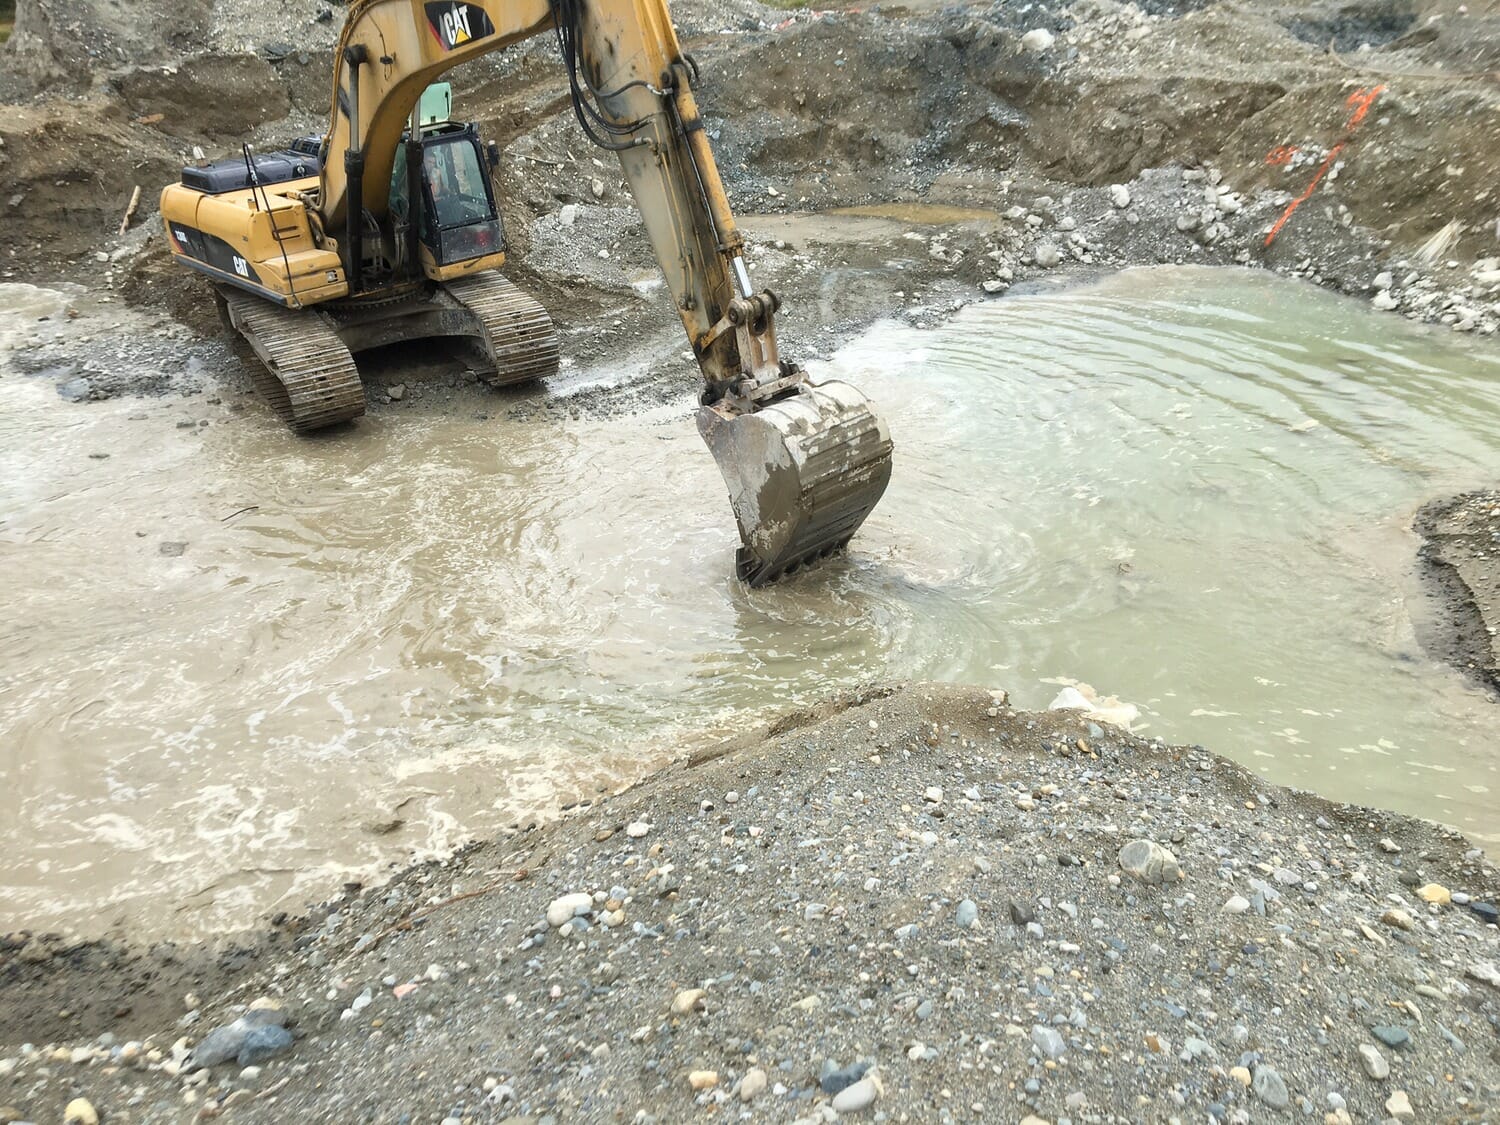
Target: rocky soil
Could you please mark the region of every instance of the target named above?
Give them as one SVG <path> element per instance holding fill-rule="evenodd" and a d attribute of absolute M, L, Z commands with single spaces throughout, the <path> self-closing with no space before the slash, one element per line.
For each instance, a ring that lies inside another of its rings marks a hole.
<path fill-rule="evenodd" d="M 221 1115 L 270 1121 L 674 1120 L 713 1112 L 771 1119 L 1016 1120 L 1488 1120 L 1500 1114 L 1500 876 L 1464 839 L 1435 826 L 1281 790 L 1202 749 L 1162 747 L 1068 713 L 1025 715 L 978 691 L 924 686 L 827 707 L 670 770 L 623 796 L 465 853 L 211 949 L 67 943 L 22 932 L 0 944 L 0 1122 L 81 1120 L 182 1122 Z M 1493 338 L 1500 320 L 1500 3 L 1362 0 L 1346 3 L 1063 2 L 818 11 L 692 1 L 674 11 L 706 78 L 701 96 L 731 196 L 751 236 L 754 276 L 783 295 L 782 344 L 794 356 L 818 355 L 882 315 L 925 324 L 1029 281 L 1162 261 L 1276 268 L 1410 317 Z M 74 399 L 249 387 L 199 282 L 168 269 L 152 199 L 185 161 L 322 129 L 340 8 L 315 1 L 21 1 L 14 36 L 0 51 L 0 279 L 66 287 L 68 313 L 38 324 L 6 362 Z M 550 305 L 575 360 L 617 355 L 629 375 L 617 389 L 506 403 L 506 409 L 628 409 L 675 394 L 694 377 L 619 177 L 573 128 L 553 43 L 537 41 L 457 73 L 459 104 L 505 147 L 500 177 L 514 277 Z M 1433 572 L 1461 604 L 1493 607 L 1495 497 L 1477 496 L 1423 514 Z M 1455 613 L 1450 656 L 1495 678 L 1494 618 Z M 372 409 L 403 409 L 465 376 L 457 363 L 392 404 L 374 383 Z M 126 235 L 115 234 L 135 185 L 145 200 Z"/>
<path fill-rule="evenodd" d="M 12 1117 L 59 1122 L 75 1097 L 111 1122 L 207 1120 L 412 1122 L 686 1120 L 713 1111 L 746 1119 L 821 1121 L 863 1114 L 877 1120 L 1077 1121 L 1489 1120 L 1500 1111 L 1500 873 L 1456 832 L 1279 788 L 1201 748 L 1168 747 L 1097 724 L 1079 712 L 1017 713 L 998 694 L 946 685 L 874 690 L 697 755 L 621 795 L 342 899 L 281 932 L 239 976 L 206 970 L 176 1011 L 133 1023 L 95 1012 L 59 1035 L 56 1009 L 109 979 L 49 972 L 47 958 L 7 954 L 0 1005 L 0 1102 Z"/>

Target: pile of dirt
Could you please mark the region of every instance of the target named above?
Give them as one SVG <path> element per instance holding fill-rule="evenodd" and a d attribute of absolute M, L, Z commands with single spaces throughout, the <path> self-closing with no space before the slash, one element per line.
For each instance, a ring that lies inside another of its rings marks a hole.
<path fill-rule="evenodd" d="M 898 1120 L 1258 1120 L 1293 1110 L 1338 1125 L 1414 1111 L 1429 1119 L 1482 1120 L 1500 1104 L 1500 934 L 1494 907 L 1500 874 L 1456 833 L 1404 817 L 1339 805 L 1277 787 L 1199 748 L 1167 747 L 1066 712 L 1013 712 L 998 692 L 923 684 L 837 701 L 694 756 L 617 797 L 330 904 L 260 949 L 259 966 L 239 976 L 207 964 L 180 1013 L 115 1019 L 82 996 L 115 997 L 122 977 L 104 965 L 73 972 L 45 947 L 0 950 L 0 1100 L 38 1121 L 61 1120 L 64 1104 L 81 1095 L 112 1121 L 239 1120 L 679 1120 L 707 1112 L 806 1123 L 866 1112 Z M 284 1024 L 251 1049 L 249 1028 Z"/>

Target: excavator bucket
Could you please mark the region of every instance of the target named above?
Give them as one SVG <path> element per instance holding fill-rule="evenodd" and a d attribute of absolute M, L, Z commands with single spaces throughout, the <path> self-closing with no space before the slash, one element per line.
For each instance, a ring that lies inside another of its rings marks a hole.
<path fill-rule="evenodd" d="M 769 583 L 802 565 L 844 547 L 883 494 L 890 477 L 892 444 L 887 426 L 860 391 L 845 382 L 831 381 L 820 384 L 798 383 L 792 392 L 746 413 L 736 413 L 723 403 L 699 408 L 698 427 L 725 479 L 743 543 L 736 557 L 739 577 L 753 587 Z"/>

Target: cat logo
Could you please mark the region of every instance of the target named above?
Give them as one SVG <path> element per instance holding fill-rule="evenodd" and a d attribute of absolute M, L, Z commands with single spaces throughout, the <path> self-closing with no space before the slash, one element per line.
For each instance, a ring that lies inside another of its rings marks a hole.
<path fill-rule="evenodd" d="M 241 277 L 248 279 L 250 275 L 248 264 L 246 260 L 236 254 L 233 258 L 234 271 Z"/>
<path fill-rule="evenodd" d="M 454 50 L 471 42 L 494 34 L 494 27 L 488 15 L 482 7 L 457 0 L 425 3 L 425 11 L 432 32 L 445 52 Z"/>

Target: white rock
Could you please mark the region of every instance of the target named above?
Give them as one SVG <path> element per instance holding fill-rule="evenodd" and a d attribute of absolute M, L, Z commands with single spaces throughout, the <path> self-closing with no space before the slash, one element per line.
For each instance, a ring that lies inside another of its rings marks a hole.
<path fill-rule="evenodd" d="M 938 786 L 931 786 L 926 788 L 923 799 L 929 803 L 942 804 L 944 797 L 943 789 Z"/>
<path fill-rule="evenodd" d="M 1366 1073 L 1375 1080 L 1384 1080 L 1389 1074 L 1389 1065 L 1377 1048 L 1370 1044 L 1361 1044 L 1358 1049 Z"/>
<path fill-rule="evenodd" d="M 981 286 L 984 292 L 991 294 L 997 294 L 1005 292 L 1009 288 L 1009 284 L 1003 280 L 995 279 L 983 281 Z"/>
<path fill-rule="evenodd" d="M 1131 194 L 1127 186 L 1122 184 L 1114 184 L 1108 189 L 1113 206 L 1119 209 L 1129 208 L 1131 201 Z"/>
<path fill-rule="evenodd" d="M 1055 41 L 1054 35 L 1049 31 L 1043 28 L 1038 28 L 1027 32 L 1021 39 L 1021 46 L 1027 51 L 1033 53 L 1043 53 L 1050 49 Z"/>
<path fill-rule="evenodd" d="M 867 1076 L 854 1083 L 837 1094 L 832 1101 L 832 1108 L 839 1114 L 857 1113 L 874 1104 L 880 1093 L 879 1088 L 874 1078 Z"/>
<path fill-rule="evenodd" d="M 1372 306 L 1382 311 L 1389 311 L 1397 309 L 1400 303 L 1388 290 L 1381 290 L 1372 299 Z"/>
<path fill-rule="evenodd" d="M 739 1085 L 738 1096 L 742 1102 L 750 1102 L 767 1088 L 768 1080 L 765 1071 L 757 1067 L 752 1069 L 745 1074 Z"/>
<path fill-rule="evenodd" d="M 1227 900 L 1221 909 L 1223 913 L 1230 914 L 1244 914 L 1250 907 L 1250 902 L 1242 896 L 1238 895 L 1234 895 Z"/>
<path fill-rule="evenodd" d="M 559 225 L 572 227 L 576 221 L 578 210 L 577 205 L 573 204 L 566 204 L 561 209 L 559 213 Z"/>
<path fill-rule="evenodd" d="M 1388 290 L 1394 286 L 1394 278 L 1391 271 L 1383 271 L 1377 274 L 1372 283 L 1372 287 L 1376 290 Z"/>
<path fill-rule="evenodd" d="M 1415 1112 L 1405 1091 L 1396 1089 L 1385 1102 L 1386 1111 L 1392 1117 L 1398 1119 L 1405 1119 L 1415 1117 Z"/>
<path fill-rule="evenodd" d="M 1043 268 L 1052 268 L 1061 262 L 1061 250 L 1052 242 L 1042 242 L 1037 244 L 1033 252 L 1036 263 Z"/>
<path fill-rule="evenodd" d="M 637 839 L 645 837 L 650 831 L 652 827 L 650 823 L 643 821 L 635 821 L 628 824 L 625 831 L 628 837 Z"/>
<path fill-rule="evenodd" d="M 593 900 L 590 894 L 579 892 L 563 895 L 553 900 L 546 912 L 546 919 L 553 928 L 560 927 L 576 916 L 586 913 L 592 908 Z"/>
<path fill-rule="evenodd" d="M 701 1005 L 706 996 L 706 990 L 699 988 L 680 991 L 676 994 L 671 1003 L 670 1009 L 673 1015 L 685 1015 L 690 1013 Z"/>
<path fill-rule="evenodd" d="M 99 1121 L 98 1113 L 88 1100 L 80 1097 L 74 1099 L 68 1103 L 65 1109 L 65 1119 L 66 1125 L 98 1125 Z"/>

